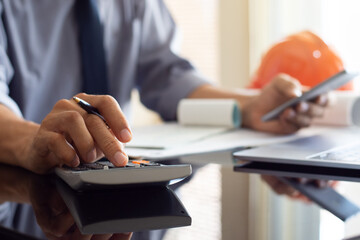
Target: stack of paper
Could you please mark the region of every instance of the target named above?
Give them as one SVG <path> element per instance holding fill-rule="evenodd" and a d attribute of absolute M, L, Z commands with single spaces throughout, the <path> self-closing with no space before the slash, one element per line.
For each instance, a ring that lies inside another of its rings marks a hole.
<path fill-rule="evenodd" d="M 327 127 L 315 127 L 304 129 L 295 134 L 289 135 L 276 135 L 259 132 L 247 129 L 240 129 L 214 134 L 201 140 L 189 142 L 183 141 L 177 146 L 175 145 L 176 141 L 176 136 L 169 136 L 166 131 L 168 127 L 166 124 L 164 125 L 157 126 L 157 131 L 156 138 L 160 138 L 165 143 L 168 136 L 171 140 L 171 147 L 169 148 L 156 149 L 147 147 L 142 148 L 126 147 L 125 150 L 128 155 L 134 157 L 142 157 L 148 159 L 164 159 L 168 158 L 201 153 L 218 151 L 240 147 L 257 146 L 269 144 L 278 143 L 289 141 L 304 137 L 310 136 L 334 129 Z M 134 139 L 138 138 L 148 139 L 144 141 L 149 141 L 149 146 L 154 144 L 150 144 L 156 140 L 149 137 L 149 132 L 142 134 L 135 129 Z M 177 128 L 181 131 L 181 129 L 186 127 L 178 125 Z M 164 131 L 161 130 L 162 127 Z"/>
<path fill-rule="evenodd" d="M 181 146 L 185 144 L 189 144 L 209 137 L 217 134 L 222 133 L 228 130 L 228 128 L 222 127 L 213 127 L 191 126 L 185 126 L 175 123 L 167 123 L 165 124 L 154 125 L 150 126 L 136 127 L 132 129 L 133 136 L 133 140 L 125 146 L 128 148 L 133 148 L 156 149 L 168 149 Z"/>
<path fill-rule="evenodd" d="M 229 130 L 240 126 L 240 112 L 236 101 L 232 99 L 184 99 L 180 101 L 177 111 L 178 120 L 179 124 L 175 123 L 170 123 L 143 127 L 133 128 L 133 139 L 127 146 L 128 148 L 167 149 L 180 146 L 180 145 L 189 144 Z"/>

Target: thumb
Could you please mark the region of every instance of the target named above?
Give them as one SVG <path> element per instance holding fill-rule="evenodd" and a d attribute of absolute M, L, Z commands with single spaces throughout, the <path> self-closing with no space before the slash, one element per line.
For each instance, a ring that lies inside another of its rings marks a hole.
<path fill-rule="evenodd" d="M 298 97 L 302 95 L 302 87 L 299 81 L 289 75 L 285 74 L 280 74 L 275 77 L 273 81 L 274 87 L 279 93 L 280 94 L 286 97 L 291 98 Z"/>

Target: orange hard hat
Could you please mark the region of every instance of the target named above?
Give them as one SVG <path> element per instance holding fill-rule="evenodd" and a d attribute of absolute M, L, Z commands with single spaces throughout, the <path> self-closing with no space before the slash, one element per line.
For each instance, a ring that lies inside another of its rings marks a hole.
<path fill-rule="evenodd" d="M 265 55 L 250 85 L 251 88 L 261 88 L 271 81 L 278 73 L 285 73 L 299 80 L 302 85 L 311 87 L 323 81 L 344 69 L 343 63 L 339 56 L 319 37 L 310 31 L 304 31 L 287 37 L 272 47 Z M 341 90 L 353 90 L 353 84 L 350 82 L 342 87 Z"/>

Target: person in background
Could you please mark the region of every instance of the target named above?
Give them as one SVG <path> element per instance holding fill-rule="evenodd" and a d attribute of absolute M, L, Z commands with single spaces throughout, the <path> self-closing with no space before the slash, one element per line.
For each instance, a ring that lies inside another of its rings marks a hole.
<path fill-rule="evenodd" d="M 302 86 L 306 89 L 314 86 L 345 69 L 343 62 L 336 52 L 331 48 L 317 35 L 309 31 L 303 31 L 288 36 L 271 46 L 264 56 L 255 74 L 250 83 L 249 88 L 257 89 L 261 89 L 270 84 L 274 77 L 281 73 L 286 74 L 298 80 Z M 308 201 L 299 193 L 276 177 L 263 174 L 262 178 L 277 194 L 286 194 L 294 198 L 299 198 Z M 338 90 L 353 90 L 353 82 L 349 82 Z M 325 185 L 324 181 L 316 181 L 320 185 Z M 300 179 L 301 182 L 312 181 L 305 179 Z M 329 183 L 334 186 L 336 182 Z"/>

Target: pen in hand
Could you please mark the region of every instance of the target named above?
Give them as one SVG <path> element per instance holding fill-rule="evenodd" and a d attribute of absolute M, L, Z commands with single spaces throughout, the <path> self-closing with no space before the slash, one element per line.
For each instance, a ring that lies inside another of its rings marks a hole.
<path fill-rule="evenodd" d="M 108 131 L 104 131 L 106 129 L 93 129 L 95 132 L 94 140 L 98 147 L 109 161 L 113 163 L 116 166 L 124 166 L 128 161 L 128 156 L 124 151 L 123 142 L 127 142 L 127 141 L 131 140 L 131 132 L 127 126 L 123 129 L 118 130 L 119 134 L 116 136 L 107 123 L 104 117 L 101 115 L 99 110 L 84 100 L 77 97 L 73 97 L 73 100 L 83 109 L 89 114 L 93 114 L 100 118 L 105 124 Z M 124 137 L 122 132 L 127 131 L 129 133 Z M 112 136 L 110 138 L 109 132 Z M 114 114 L 117 115 L 116 111 Z"/>
<path fill-rule="evenodd" d="M 87 102 L 77 97 L 73 97 L 73 100 L 83 109 L 87 112 L 87 113 L 96 115 L 97 116 L 102 119 L 107 126 L 109 126 L 108 125 L 105 119 L 96 108 L 92 106 Z"/>

